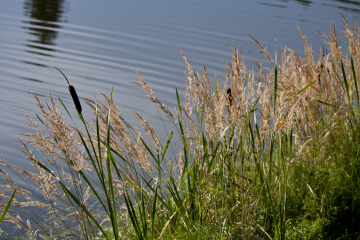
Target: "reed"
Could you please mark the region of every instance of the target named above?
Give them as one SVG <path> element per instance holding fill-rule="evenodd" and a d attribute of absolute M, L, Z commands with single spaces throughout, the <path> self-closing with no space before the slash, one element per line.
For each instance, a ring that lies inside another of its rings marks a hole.
<path fill-rule="evenodd" d="M 22 136 L 26 139 L 20 139 L 23 153 L 38 172 L 28 172 L 1 159 L 1 164 L 30 179 L 42 190 L 42 201 L 34 201 L 40 196 L 23 190 L 23 202 L 15 201 L 15 206 L 34 206 L 47 210 L 47 216 L 34 215 L 28 223 L 20 225 L 29 238 L 53 239 L 57 238 L 84 239 L 318 239 L 359 238 L 360 205 L 359 116 L 358 69 L 360 65 L 360 51 L 359 30 L 354 21 L 352 31 L 344 17 L 345 35 L 349 45 L 341 45 L 332 24 L 330 38 L 322 34 L 329 51 L 321 50 L 319 59 L 315 60 L 313 50 L 300 30 L 304 45 L 304 58 L 283 46 L 274 58 L 253 36 L 270 68 L 257 63 L 257 74 L 247 69 L 241 49 L 234 45 L 232 62 L 225 66 L 226 82 L 212 84 L 204 65 L 202 76 L 192 68 L 181 50 L 186 66 L 186 87 L 183 99 L 175 90 L 177 102 L 176 114 L 160 101 L 141 76 L 136 84 L 143 88 L 149 100 L 156 105 L 174 126 L 164 143 L 146 119 L 134 112 L 142 130 L 126 121 L 114 101 L 112 91 L 109 96 L 102 94 L 104 100 L 85 100 L 94 113 L 94 119 L 84 120 L 75 100 L 75 90 L 70 92 L 79 114 L 79 120 L 72 119 L 64 103 L 59 99 L 61 105 L 73 122 L 72 126 L 68 125 L 58 105 L 49 92 L 50 103 L 44 103 L 34 95 L 41 112 L 37 123 L 28 116 L 29 123 L 36 131 Z M 172 139 L 177 133 L 179 141 Z M 81 128 L 75 125 L 80 120 Z M 9 184 L 14 189 L 16 184 Z"/>

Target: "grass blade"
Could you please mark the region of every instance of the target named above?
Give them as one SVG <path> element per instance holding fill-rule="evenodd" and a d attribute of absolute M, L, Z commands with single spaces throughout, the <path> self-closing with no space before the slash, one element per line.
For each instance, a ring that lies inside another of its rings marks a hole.
<path fill-rule="evenodd" d="M 88 210 L 73 194 L 70 190 L 66 188 L 64 184 L 60 181 L 59 182 L 65 194 L 69 197 L 70 196 L 81 209 L 85 211 L 86 214 L 94 223 L 103 234 L 106 239 L 110 239 L 105 231 L 93 216 Z"/>
<path fill-rule="evenodd" d="M 296 95 L 298 95 L 304 91 L 308 88 L 315 83 L 315 81 L 311 83 L 306 86 L 305 87 L 295 94 Z"/>
<path fill-rule="evenodd" d="M 158 188 L 158 181 L 156 181 L 156 187 L 154 197 L 152 211 L 151 215 L 152 223 L 152 238 L 154 238 L 155 234 L 155 230 L 154 232 L 155 226 L 156 210 L 157 196 L 159 195 L 157 194 Z"/>
<path fill-rule="evenodd" d="M 355 86 L 357 98 L 357 103 L 358 103 L 357 107 L 360 107 L 360 101 L 358 88 L 356 74 L 354 64 L 352 52 L 351 48 L 351 44 L 349 44 L 350 56 L 351 65 L 351 69 L 353 74 L 353 78 Z"/>
<path fill-rule="evenodd" d="M 336 108 L 335 106 L 331 104 L 320 100 L 314 99 L 313 100 L 313 101 L 326 105 L 331 107 Z"/>
<path fill-rule="evenodd" d="M 341 66 L 343 77 L 343 78 L 345 85 L 346 91 L 346 95 L 348 99 L 348 104 L 351 105 L 352 105 L 350 99 L 349 85 L 347 80 L 346 73 L 344 67 L 343 61 L 341 59 Z"/>
<path fill-rule="evenodd" d="M 2 222 L 6 214 L 9 209 L 15 195 L 16 191 L 17 190 L 15 190 L 10 198 L 3 211 L 0 217 L 0 223 Z"/>
<path fill-rule="evenodd" d="M 172 131 L 168 138 L 167 142 L 162 154 L 162 158 L 161 162 L 162 162 L 165 156 L 171 140 L 173 135 L 173 133 Z"/>
<path fill-rule="evenodd" d="M 278 78 L 277 80 L 278 76 L 277 77 L 278 73 L 277 58 L 277 51 L 275 50 L 275 68 L 274 83 L 274 113 L 276 108 L 277 91 L 277 86 L 278 88 L 277 84 Z M 275 41 L 275 48 L 276 50 L 276 39 Z"/>
<path fill-rule="evenodd" d="M 125 192 L 124 195 L 125 201 L 128 211 L 130 218 L 136 234 L 140 240 L 144 239 L 143 235 L 140 228 L 139 222 L 138 222 L 136 214 L 129 196 L 127 192 Z"/>

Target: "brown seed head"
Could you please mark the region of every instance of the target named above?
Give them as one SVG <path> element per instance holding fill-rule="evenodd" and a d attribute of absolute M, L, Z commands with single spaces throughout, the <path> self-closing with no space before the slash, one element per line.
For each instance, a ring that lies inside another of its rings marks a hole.
<path fill-rule="evenodd" d="M 233 99 L 231 92 L 231 90 L 229 87 L 227 90 L 227 94 L 229 101 L 231 107 Z"/>
<path fill-rule="evenodd" d="M 54 68 L 56 68 L 65 78 L 69 85 L 68 88 L 74 103 L 76 108 L 79 113 L 80 114 L 81 114 L 82 108 L 78 97 L 74 87 L 71 85 L 70 84 L 66 76 L 65 77 L 65 73 L 64 75 L 61 70 L 60 70 L 54 66 Z"/>

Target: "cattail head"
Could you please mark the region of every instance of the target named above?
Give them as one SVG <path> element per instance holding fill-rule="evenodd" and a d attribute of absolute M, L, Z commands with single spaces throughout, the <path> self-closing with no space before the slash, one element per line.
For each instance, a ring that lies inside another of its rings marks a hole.
<path fill-rule="evenodd" d="M 82 108 L 78 97 L 74 87 L 71 85 L 70 84 L 67 78 L 62 72 L 62 71 L 55 67 L 65 78 L 69 85 L 68 88 L 74 103 L 76 108 L 79 113 L 80 114 L 81 114 Z"/>
<path fill-rule="evenodd" d="M 227 94 L 230 105 L 231 107 L 233 99 L 231 92 L 231 90 L 229 87 L 227 90 Z"/>
<path fill-rule="evenodd" d="M 80 114 L 81 114 L 82 108 L 78 97 L 74 87 L 71 85 L 69 85 L 68 88 L 71 95 L 76 108 L 79 113 Z"/>

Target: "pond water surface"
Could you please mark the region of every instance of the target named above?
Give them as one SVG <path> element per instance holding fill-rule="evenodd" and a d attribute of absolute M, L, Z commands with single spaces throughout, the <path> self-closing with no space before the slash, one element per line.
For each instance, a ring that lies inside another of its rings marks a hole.
<path fill-rule="evenodd" d="M 43 100 L 47 100 L 48 90 L 56 98 L 60 97 L 68 106 L 72 106 L 72 101 L 68 93 L 66 81 L 53 66 L 62 70 L 76 89 L 80 97 L 94 99 L 94 94 L 101 99 L 99 93 L 109 93 L 113 87 L 116 104 L 122 109 L 123 116 L 131 122 L 135 120 L 131 112 L 135 110 L 146 118 L 157 129 L 161 132 L 163 128 L 154 105 L 146 100 L 143 90 L 139 87 L 127 83 L 137 81 L 136 69 L 155 92 L 158 98 L 172 108 L 176 104 L 175 87 L 183 94 L 186 79 L 183 73 L 186 69 L 178 47 L 183 50 L 194 69 L 201 71 L 204 63 L 212 80 L 217 73 L 220 82 L 224 79 L 224 67 L 226 62 L 231 61 L 233 42 L 242 49 L 249 69 L 256 68 L 254 61 L 265 62 L 259 54 L 257 45 L 247 34 L 254 36 L 273 53 L 275 39 L 302 55 L 303 50 L 301 38 L 295 25 L 300 27 L 317 53 L 324 44 L 322 38 L 314 29 L 329 35 L 330 21 L 334 21 L 338 33 L 344 30 L 338 10 L 351 22 L 351 15 L 360 26 L 360 2 L 356 1 L 319 0 L 315 1 L 283 0 L 240 1 L 236 0 L 217 1 L 213 0 L 188 0 L 178 1 L 156 0 L 152 1 L 138 0 L 134 1 L 66 0 L 2 0 L 0 11 L 0 156 L 13 164 L 27 168 L 28 164 L 19 149 L 17 135 L 31 131 L 27 124 L 25 113 L 34 119 L 39 110 L 31 93 L 35 93 Z M 83 104 L 84 116 L 90 116 L 91 110 Z"/>

